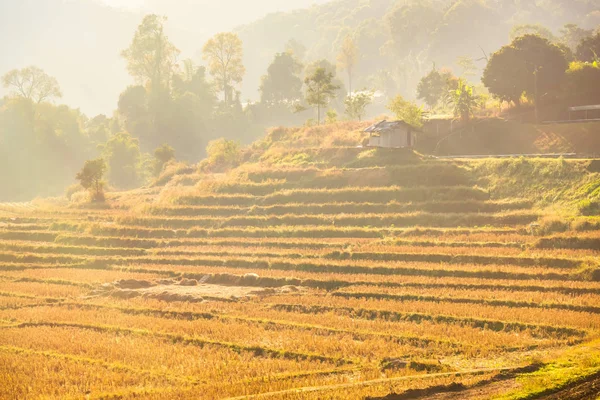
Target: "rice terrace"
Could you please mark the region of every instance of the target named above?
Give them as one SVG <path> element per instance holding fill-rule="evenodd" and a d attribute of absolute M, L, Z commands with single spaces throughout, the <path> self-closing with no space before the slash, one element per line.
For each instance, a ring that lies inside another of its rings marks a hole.
<path fill-rule="evenodd" d="M 0 400 L 96 399 L 357 400 L 600 400 L 600 2 L 596 0 L 269 0 L 177 1 L 155 0 L 0 0 L 0 165 Z"/>
<path fill-rule="evenodd" d="M 246 398 L 259 393 L 261 398 L 402 398 L 401 393 L 431 389 L 437 398 L 524 398 L 539 391 L 558 390 L 599 371 L 600 291 L 600 221 L 595 217 L 569 217 L 566 205 L 560 218 L 548 216 L 535 202 L 548 197 L 565 206 L 573 196 L 585 196 L 598 182 L 597 161 L 534 159 L 436 160 L 405 149 L 370 149 L 346 147 L 317 147 L 332 128 L 276 130 L 247 152 L 248 161 L 227 174 L 200 174 L 190 169 L 167 171 L 162 185 L 109 195 L 107 206 L 61 206 L 39 201 L 34 207 L 2 206 L 0 298 L 1 344 L 3 397 L 19 398 L 32 394 L 66 398 L 89 392 L 93 398 Z M 292 166 L 283 161 L 300 157 L 311 160 L 306 166 Z M 360 135 L 360 126 L 338 125 L 342 132 Z M 292 153 L 288 140 L 299 144 Z M 527 175 L 534 188 L 521 181 Z"/>

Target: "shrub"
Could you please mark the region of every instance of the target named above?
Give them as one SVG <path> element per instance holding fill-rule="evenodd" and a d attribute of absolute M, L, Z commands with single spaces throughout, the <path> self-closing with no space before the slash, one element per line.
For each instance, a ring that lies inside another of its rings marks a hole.
<path fill-rule="evenodd" d="M 600 202 L 591 200 L 589 199 L 583 199 L 585 200 L 581 200 L 578 204 L 577 207 L 581 215 L 587 216 L 591 216 L 600 214 Z"/>
<path fill-rule="evenodd" d="M 241 161 L 242 157 L 240 143 L 236 141 L 222 138 L 215 140 L 209 142 L 206 149 L 207 153 L 207 159 L 201 164 L 201 168 L 205 170 L 210 170 L 214 172 L 222 172 L 231 168 L 237 167 Z"/>
<path fill-rule="evenodd" d="M 73 200 L 73 195 L 85 191 L 85 189 L 81 184 L 77 183 L 78 184 L 73 184 L 69 186 L 66 190 L 65 194 L 66 198 L 70 201 Z"/>

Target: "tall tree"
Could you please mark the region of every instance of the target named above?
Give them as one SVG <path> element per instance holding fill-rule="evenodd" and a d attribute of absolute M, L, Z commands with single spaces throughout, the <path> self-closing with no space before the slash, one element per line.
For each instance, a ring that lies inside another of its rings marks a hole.
<path fill-rule="evenodd" d="M 337 63 L 340 70 L 346 70 L 348 77 L 348 96 L 352 97 L 352 81 L 354 69 L 358 59 L 358 49 L 355 44 L 351 36 L 349 35 L 345 38 L 337 57 Z"/>
<path fill-rule="evenodd" d="M 571 24 L 567 24 L 562 28 L 560 30 L 561 35 L 560 39 L 561 43 L 562 43 L 570 48 L 572 52 L 576 52 L 578 45 L 585 39 L 593 35 L 593 31 L 580 28 L 577 24 Z"/>
<path fill-rule="evenodd" d="M 203 48 L 203 59 L 208 62 L 209 71 L 215 80 L 219 89 L 223 91 L 225 104 L 228 106 L 233 97 L 233 85 L 241 82 L 245 73 L 245 68 L 242 61 L 243 57 L 243 43 L 237 34 L 228 32 L 218 33 L 206 42 Z"/>
<path fill-rule="evenodd" d="M 436 69 L 434 64 L 432 69 L 427 75 L 422 78 L 417 87 L 417 98 L 424 101 L 430 109 L 435 108 L 448 90 L 448 85 L 447 78 L 440 71 Z"/>
<path fill-rule="evenodd" d="M 31 66 L 19 70 L 15 69 L 8 72 L 2 78 L 3 86 L 11 91 L 14 96 L 25 98 L 36 104 L 62 97 L 59 85 L 55 78 L 47 74 L 41 69 L 35 66 Z"/>
<path fill-rule="evenodd" d="M 150 14 L 145 16 L 142 22 L 137 28 L 130 46 L 120 54 L 127 60 L 127 69 L 131 76 L 135 78 L 139 84 L 145 85 L 149 84 L 151 91 L 158 92 L 168 87 L 176 64 L 179 51 L 169 40 L 164 31 L 163 25 L 167 17 L 160 17 L 154 14 Z"/>
<path fill-rule="evenodd" d="M 583 39 L 577 47 L 576 54 L 578 60 L 588 62 L 598 61 L 600 58 L 600 30 L 594 35 Z"/>
<path fill-rule="evenodd" d="M 326 106 L 332 98 L 336 96 L 335 92 L 340 88 L 332 82 L 335 75 L 331 72 L 327 72 L 323 67 L 318 67 L 313 73 L 305 78 L 306 92 L 306 100 L 309 105 L 317 106 L 317 121 L 320 125 L 321 117 L 321 108 Z"/>
<path fill-rule="evenodd" d="M 482 81 L 490 92 L 502 100 L 509 101 L 519 104 L 521 96 L 525 94 L 539 105 L 541 97 L 546 96 L 559 89 L 563 81 L 568 64 L 564 54 L 560 47 L 551 43 L 547 40 L 536 35 L 526 35 L 516 39 L 509 45 L 503 47 L 497 52 L 492 55 L 484 71 Z"/>
<path fill-rule="evenodd" d="M 302 79 L 300 77 L 303 68 L 302 64 L 291 54 L 286 52 L 276 54 L 274 60 L 268 68 L 267 73 L 261 79 L 261 84 L 259 89 L 261 93 L 261 103 L 269 105 L 276 105 L 288 102 L 293 102 L 301 98 Z"/>

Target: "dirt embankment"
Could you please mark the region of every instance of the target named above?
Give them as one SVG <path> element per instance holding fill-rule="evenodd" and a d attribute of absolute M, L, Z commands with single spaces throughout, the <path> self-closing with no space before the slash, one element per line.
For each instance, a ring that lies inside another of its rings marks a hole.
<path fill-rule="evenodd" d="M 548 124 L 536 125 L 494 118 L 482 120 L 476 120 L 464 126 L 454 124 L 451 131 L 450 122 L 445 120 L 428 122 L 424 128 L 425 132 L 420 138 L 417 145 L 418 150 L 426 154 L 447 155 L 474 155 L 561 153 L 575 153 L 591 156 L 600 156 L 600 122 L 565 124 Z"/>

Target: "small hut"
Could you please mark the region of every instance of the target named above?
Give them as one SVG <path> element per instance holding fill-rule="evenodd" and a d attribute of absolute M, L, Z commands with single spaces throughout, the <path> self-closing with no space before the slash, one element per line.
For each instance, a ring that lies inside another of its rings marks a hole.
<path fill-rule="evenodd" d="M 385 121 L 385 120 L 372 125 L 363 131 L 369 134 L 368 142 L 367 146 L 372 147 L 394 148 L 413 147 L 416 139 L 415 133 L 420 131 L 420 129 L 401 120 L 395 121 Z"/>

